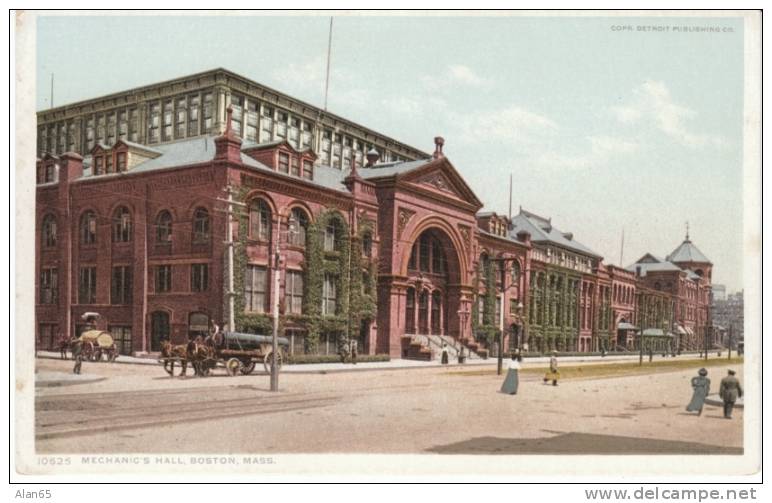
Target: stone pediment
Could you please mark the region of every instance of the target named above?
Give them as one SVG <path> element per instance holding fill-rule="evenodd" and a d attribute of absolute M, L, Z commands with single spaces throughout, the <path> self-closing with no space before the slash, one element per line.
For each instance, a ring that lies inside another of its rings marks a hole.
<path fill-rule="evenodd" d="M 406 174 L 400 177 L 403 181 L 421 188 L 471 205 L 480 208 L 482 204 L 466 183 L 452 166 L 447 159 L 443 159 L 439 162 L 435 162 L 431 163 L 425 167 Z"/>

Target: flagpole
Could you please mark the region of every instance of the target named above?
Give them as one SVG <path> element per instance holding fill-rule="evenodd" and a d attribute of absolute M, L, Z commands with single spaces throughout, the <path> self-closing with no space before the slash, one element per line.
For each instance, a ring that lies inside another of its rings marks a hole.
<path fill-rule="evenodd" d="M 325 87 L 324 102 L 324 111 L 327 111 L 328 95 L 330 72 L 331 48 L 332 35 L 333 21 L 333 17 L 330 18 L 330 23 L 328 41 L 328 50 L 327 57 L 326 76 Z"/>

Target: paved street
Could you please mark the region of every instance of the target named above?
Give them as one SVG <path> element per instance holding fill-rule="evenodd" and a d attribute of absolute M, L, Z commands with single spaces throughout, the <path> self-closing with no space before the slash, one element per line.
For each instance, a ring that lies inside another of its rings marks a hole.
<path fill-rule="evenodd" d="M 720 408 L 707 405 L 701 418 L 683 411 L 691 395 L 689 381 L 701 364 L 695 360 L 694 370 L 673 370 L 627 377 L 566 379 L 557 387 L 543 385 L 537 373 L 522 372 L 519 395 L 511 396 L 498 393 L 502 378 L 490 372 L 494 365 L 471 368 L 423 368 L 320 374 L 282 374 L 281 393 L 271 394 L 267 375 L 227 377 L 221 373 L 208 378 L 169 378 L 160 366 L 146 365 L 85 364 L 80 380 L 65 380 L 73 362 L 43 359 L 37 360 L 38 375 L 61 376 L 60 382 L 36 388 L 36 446 L 39 453 L 201 452 L 258 453 L 355 453 L 548 454 L 741 454 L 743 410 L 736 411 L 734 420 L 723 420 Z M 709 367 L 714 390 L 727 370 L 722 363 Z"/>

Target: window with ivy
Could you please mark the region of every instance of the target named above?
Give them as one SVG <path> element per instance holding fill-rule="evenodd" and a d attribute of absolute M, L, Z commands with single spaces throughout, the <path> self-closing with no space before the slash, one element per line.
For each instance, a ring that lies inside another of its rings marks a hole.
<path fill-rule="evenodd" d="M 268 286 L 267 272 L 267 268 L 263 266 L 252 265 L 248 265 L 245 272 L 244 284 L 245 286 L 245 310 L 250 312 L 265 313 L 267 309 Z"/>
<path fill-rule="evenodd" d="M 252 201 L 249 207 L 249 233 L 251 238 L 262 241 L 269 241 L 271 236 L 271 210 L 267 203 L 261 199 L 257 199 Z"/>
<path fill-rule="evenodd" d="M 337 287 L 336 282 L 337 278 L 333 275 L 326 272 L 324 276 L 322 299 L 322 316 L 333 316 L 336 314 L 337 300 Z"/>
<path fill-rule="evenodd" d="M 292 314 L 302 314 L 303 294 L 304 280 L 302 271 L 287 271 L 286 275 L 285 292 L 285 308 L 287 313 Z"/>
<path fill-rule="evenodd" d="M 288 235 L 290 245 L 299 246 L 305 246 L 306 242 L 308 223 L 308 218 L 305 212 L 299 208 L 292 208 L 290 219 L 290 225 L 292 230 Z"/>
<path fill-rule="evenodd" d="M 337 236 L 339 231 L 340 225 L 336 218 L 330 218 L 327 225 L 325 229 L 324 238 L 324 251 L 329 252 L 336 251 L 337 247 Z"/>

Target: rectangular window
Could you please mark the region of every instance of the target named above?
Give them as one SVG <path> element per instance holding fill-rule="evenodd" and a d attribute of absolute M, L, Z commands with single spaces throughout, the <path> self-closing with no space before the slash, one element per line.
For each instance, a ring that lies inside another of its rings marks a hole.
<path fill-rule="evenodd" d="M 303 163 L 303 178 L 311 180 L 312 178 L 313 180 L 313 163 L 309 160 L 304 160 Z"/>
<path fill-rule="evenodd" d="M 155 293 L 169 293 L 172 289 L 172 265 L 161 265 L 155 267 Z"/>
<path fill-rule="evenodd" d="M 322 132 L 321 147 L 321 159 L 324 164 L 330 165 L 331 157 L 331 142 L 332 134 L 330 130 L 326 130 Z"/>
<path fill-rule="evenodd" d="M 273 109 L 267 106 L 263 106 L 262 111 L 262 116 L 260 121 L 261 125 L 261 129 L 259 141 L 262 143 L 264 143 L 272 141 L 273 135 Z"/>
<path fill-rule="evenodd" d="M 74 122 L 69 122 L 67 128 L 68 128 L 67 139 L 67 150 L 71 152 L 76 150 L 75 148 L 76 128 Z"/>
<path fill-rule="evenodd" d="M 111 304 L 130 304 L 132 297 L 132 271 L 130 266 L 117 266 L 113 268 L 111 291 Z"/>
<path fill-rule="evenodd" d="M 291 175 L 296 176 L 300 176 L 299 160 L 297 156 L 292 156 L 291 161 Z"/>
<path fill-rule="evenodd" d="M 334 143 L 332 147 L 332 167 L 340 169 L 341 167 L 341 145 L 338 143 Z"/>
<path fill-rule="evenodd" d="M 58 301 L 58 270 L 55 268 L 44 268 L 41 273 L 39 293 L 40 291 L 40 298 L 39 300 L 40 304 L 56 304 Z"/>
<path fill-rule="evenodd" d="M 244 98 L 240 96 L 236 95 L 232 95 L 231 99 L 232 117 L 231 123 L 233 131 L 237 136 L 242 137 L 243 111 Z"/>
<path fill-rule="evenodd" d="M 147 125 L 148 130 L 147 135 L 149 143 L 157 143 L 160 138 L 160 129 L 161 107 L 158 102 L 150 104 Z"/>
<path fill-rule="evenodd" d="M 191 292 L 205 292 L 208 288 L 208 264 L 191 264 Z"/>
<path fill-rule="evenodd" d="M 96 139 L 97 143 L 103 143 L 105 140 L 105 131 L 106 127 L 104 114 L 97 117 L 97 126 Z"/>
<path fill-rule="evenodd" d="M 302 314 L 303 290 L 303 273 L 300 271 L 287 271 L 286 275 L 285 292 L 285 309 L 288 314 Z"/>
<path fill-rule="evenodd" d="M 200 104 L 198 95 L 191 95 L 188 99 L 188 136 L 197 136 L 199 133 L 199 108 Z"/>
<path fill-rule="evenodd" d="M 247 102 L 246 121 L 246 139 L 250 141 L 257 142 L 258 140 L 258 129 L 259 123 L 258 104 L 255 100 L 251 99 Z"/>
<path fill-rule="evenodd" d="M 308 122 L 304 121 L 302 122 L 301 145 L 301 149 L 308 149 L 312 148 L 312 140 L 313 136 L 312 131 L 312 125 Z"/>
<path fill-rule="evenodd" d="M 138 141 L 138 122 L 139 124 L 138 116 L 138 112 L 136 108 L 130 108 L 128 114 L 128 137 L 129 141 L 136 142 Z"/>
<path fill-rule="evenodd" d="M 498 325 L 501 318 L 501 313 L 502 301 L 501 297 L 497 297 L 496 300 L 495 317 L 495 321 L 496 325 Z"/>
<path fill-rule="evenodd" d="M 165 100 L 163 106 L 163 118 L 162 141 L 169 141 L 172 139 L 173 119 L 173 100 Z"/>
<path fill-rule="evenodd" d="M 94 148 L 95 144 L 95 139 L 94 118 L 88 118 L 86 122 L 86 152 L 90 153 L 90 151 Z"/>
<path fill-rule="evenodd" d="M 116 127 L 116 117 L 115 113 L 109 113 L 107 120 L 107 136 L 106 134 L 107 139 L 106 141 L 109 146 L 113 145 L 115 143 Z"/>
<path fill-rule="evenodd" d="M 287 135 L 287 127 L 288 117 L 287 113 L 283 112 L 277 112 L 276 134 L 277 138 L 286 139 Z"/>
<path fill-rule="evenodd" d="M 278 170 L 283 173 L 289 173 L 289 155 L 285 153 L 279 153 Z"/>
<path fill-rule="evenodd" d="M 116 348 L 120 354 L 129 355 L 132 353 L 132 331 L 130 326 L 110 326 L 110 333 L 116 345 Z"/>
<path fill-rule="evenodd" d="M 203 94 L 203 129 L 202 133 L 206 134 L 207 133 L 211 132 L 213 124 L 213 116 L 214 110 L 213 97 L 211 92 Z"/>
<path fill-rule="evenodd" d="M 245 308 L 247 311 L 263 313 L 266 312 L 267 300 L 267 271 L 266 267 L 260 266 L 248 265 L 245 278 Z"/>
<path fill-rule="evenodd" d="M 113 168 L 112 157 L 111 153 L 108 153 L 105 157 L 105 172 L 109 174 L 113 172 Z"/>
<path fill-rule="evenodd" d="M 186 134 L 187 126 L 187 105 L 186 98 L 182 97 L 177 99 L 176 103 L 175 116 L 175 138 L 179 139 L 181 138 L 185 138 Z"/>
<path fill-rule="evenodd" d="M 79 275 L 79 291 L 78 300 L 79 304 L 92 304 L 96 303 L 96 267 L 81 267 Z"/>
<path fill-rule="evenodd" d="M 118 138 L 121 140 L 126 140 L 128 133 L 128 127 L 127 112 L 124 110 L 118 112 Z"/>
<path fill-rule="evenodd" d="M 300 120 L 294 117 L 290 120 L 289 137 L 289 141 L 291 145 L 295 148 L 299 148 L 299 140 Z"/>
<path fill-rule="evenodd" d="M 322 315 L 327 316 L 334 316 L 336 313 L 336 303 L 337 299 L 336 292 L 336 278 L 331 274 L 325 272 L 323 287 L 322 310 Z"/>

